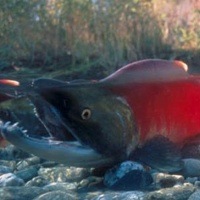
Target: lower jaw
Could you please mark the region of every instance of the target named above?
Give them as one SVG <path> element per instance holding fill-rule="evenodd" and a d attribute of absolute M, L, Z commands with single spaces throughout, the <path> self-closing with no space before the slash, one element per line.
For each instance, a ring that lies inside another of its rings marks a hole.
<path fill-rule="evenodd" d="M 67 142 L 57 141 L 46 139 L 41 138 L 41 139 L 30 137 L 20 128 L 15 124 L 13 125 L 5 124 L 0 126 L 2 136 L 8 141 L 14 145 L 27 152 L 48 160 L 50 160 L 70 166 L 83 167 L 101 167 L 109 165 L 116 162 L 115 161 L 114 157 L 107 157 L 98 153 L 92 149 L 87 147 L 82 146 L 79 142 Z"/>

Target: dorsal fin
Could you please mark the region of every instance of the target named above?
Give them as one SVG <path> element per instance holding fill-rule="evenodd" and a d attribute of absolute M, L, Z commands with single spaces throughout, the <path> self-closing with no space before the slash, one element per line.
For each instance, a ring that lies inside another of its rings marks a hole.
<path fill-rule="evenodd" d="M 181 61 L 171 61 L 156 59 L 147 59 L 149 60 L 144 60 L 132 63 L 127 65 L 123 67 L 104 79 L 101 80 L 101 82 L 108 83 L 116 84 L 120 84 L 132 82 L 142 82 L 163 81 L 167 81 L 185 78 L 187 78 L 189 74 L 187 72 L 188 68 L 186 64 Z"/>

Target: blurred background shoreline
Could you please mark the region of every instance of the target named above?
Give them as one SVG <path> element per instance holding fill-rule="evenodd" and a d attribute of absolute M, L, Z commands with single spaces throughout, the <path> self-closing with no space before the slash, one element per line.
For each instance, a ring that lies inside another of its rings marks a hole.
<path fill-rule="evenodd" d="M 33 77 L 44 76 L 67 78 L 63 74 L 67 75 L 72 73 L 76 75 L 67 77 L 68 79 L 80 78 L 80 74 L 87 78 L 102 78 L 125 64 L 138 60 L 151 58 L 170 59 L 178 59 L 188 63 L 191 72 L 200 72 L 200 1 L 196 0 L 122 0 L 34 0 L 30 1 L 26 0 L 2 0 L 0 8 L 0 74 L 15 76 L 17 75 Z"/>

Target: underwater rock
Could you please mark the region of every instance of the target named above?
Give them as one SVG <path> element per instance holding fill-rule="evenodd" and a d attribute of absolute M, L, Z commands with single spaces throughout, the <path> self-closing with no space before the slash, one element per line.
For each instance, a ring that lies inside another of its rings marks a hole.
<path fill-rule="evenodd" d="M 21 150 L 13 145 L 9 145 L 4 148 L 0 149 L 0 158 L 3 160 L 9 160 L 26 158 L 30 156 L 31 155 Z"/>
<path fill-rule="evenodd" d="M 0 165 L 3 166 L 10 168 L 12 171 L 16 169 L 16 164 L 18 163 L 14 160 L 8 161 L 10 160 L 0 160 Z"/>
<path fill-rule="evenodd" d="M 18 170 L 22 170 L 27 169 L 27 167 L 34 165 L 38 165 L 40 164 L 42 159 L 38 157 L 34 156 L 24 159 L 23 160 L 18 162 L 16 168 Z"/>
<path fill-rule="evenodd" d="M 0 185 L 1 187 L 10 186 L 20 186 L 24 185 L 24 183 L 23 179 L 19 178 L 15 175 L 11 173 L 7 173 L 0 176 Z"/>
<path fill-rule="evenodd" d="M 200 198 L 200 190 L 198 190 L 192 194 L 188 199 L 189 200 L 199 200 Z"/>
<path fill-rule="evenodd" d="M 58 166 L 61 165 L 53 161 L 43 160 L 45 161 L 40 164 L 40 165 L 45 168 L 49 168 Z"/>
<path fill-rule="evenodd" d="M 91 199 L 94 200 L 112 200 L 110 199 L 125 200 L 129 199 L 138 200 L 142 200 L 145 194 L 144 192 L 138 191 L 130 191 L 126 192 L 113 192 L 102 194 L 99 195 Z M 90 199 L 89 197 L 88 199 Z"/>
<path fill-rule="evenodd" d="M 79 181 L 89 176 L 89 170 L 88 170 L 84 168 L 66 167 L 58 166 L 57 167 L 49 168 L 40 168 L 38 172 L 38 176 L 39 175 L 43 177 L 50 182 L 60 182 L 75 181 Z"/>
<path fill-rule="evenodd" d="M 45 186 L 44 188 L 49 190 L 50 191 L 56 190 L 67 191 L 73 191 L 77 189 L 78 184 L 76 182 L 70 183 L 65 182 L 67 183 L 60 183 L 54 182 L 52 183 L 51 183 Z"/>
<path fill-rule="evenodd" d="M 26 169 L 21 170 L 16 172 L 15 173 L 16 176 L 22 179 L 26 182 L 30 180 L 38 175 L 38 171 L 39 167 L 35 166 L 31 166 Z"/>
<path fill-rule="evenodd" d="M 39 197 L 32 199 L 35 200 L 77 200 L 77 197 L 76 196 L 69 193 L 68 193 L 61 191 L 51 191 L 53 192 L 48 192 L 39 196 Z"/>
<path fill-rule="evenodd" d="M 155 200 L 159 199 L 166 200 L 168 199 L 173 200 L 186 200 L 191 196 L 189 200 L 197 200 L 199 193 L 196 194 L 195 189 L 200 187 L 199 177 L 188 178 L 184 180 L 183 176 L 177 175 L 173 175 L 149 171 L 147 171 L 140 163 L 129 161 L 125 162 L 107 171 L 104 180 L 104 184 L 107 175 L 107 179 L 112 185 L 107 189 L 103 184 L 103 177 L 92 176 L 92 170 L 89 169 L 70 167 L 41 159 L 35 156 L 30 155 L 26 159 L 15 158 L 11 160 L 4 158 L 7 160 L 0 160 L 0 172 L 2 172 L 0 179 L 0 199 L 5 200 L 22 200 L 33 199 L 37 200 L 54 199 L 58 198 L 61 199 L 74 199 L 81 200 L 85 199 L 90 200 L 106 200 L 115 199 L 124 200 L 128 199 L 141 200 Z M 116 190 L 136 190 L 138 189 L 147 189 L 142 191 L 113 191 Z M 152 192 L 148 190 L 149 189 L 159 189 Z M 184 184 L 184 181 L 192 183 L 193 184 Z M 9 173 L 14 171 L 16 173 Z M 153 178 L 153 185 L 151 183 Z M 110 172 L 110 178 L 108 175 Z M 192 195 L 193 192 L 196 195 Z"/>
<path fill-rule="evenodd" d="M 187 158 L 189 159 L 183 159 L 183 163 L 184 163 L 183 167 L 182 174 L 187 177 L 193 177 L 200 176 L 200 160 L 191 158 Z"/>
<path fill-rule="evenodd" d="M 102 177 L 90 176 L 85 179 L 81 180 L 78 184 L 79 191 L 84 190 L 91 190 L 93 188 L 98 187 L 96 188 L 103 186 L 104 186 L 103 183 L 103 179 Z"/>
<path fill-rule="evenodd" d="M 195 184 L 196 181 L 198 181 L 198 177 L 188 177 L 184 180 L 187 182 L 192 183 L 190 184 Z"/>
<path fill-rule="evenodd" d="M 131 161 L 127 161 L 122 163 L 107 171 L 104 177 L 104 183 L 108 188 L 118 190 L 130 190 L 143 189 L 150 185 L 153 181 L 151 174 L 149 172 L 145 171 L 144 167 L 140 164 L 136 162 Z"/>
<path fill-rule="evenodd" d="M 174 187 L 172 186 L 179 184 L 183 184 L 184 182 L 184 177 L 180 175 L 174 175 L 162 173 L 155 173 L 151 176 L 153 176 L 154 184 L 155 184 L 155 188 L 158 189 L 170 187 Z"/>
<path fill-rule="evenodd" d="M 12 171 L 12 169 L 11 168 L 6 166 L 0 165 L 0 176 L 2 174 L 11 173 Z"/>
<path fill-rule="evenodd" d="M 188 184 L 179 185 L 169 188 L 162 189 L 148 193 L 145 197 L 144 200 L 188 200 L 188 199 L 193 192 L 195 191 L 195 187 L 191 184 L 187 183 Z"/>
<path fill-rule="evenodd" d="M 6 187 L 0 188 L 0 199 L 3 200 L 31 200 L 36 197 L 40 195 L 41 194 L 48 192 L 48 191 L 42 188 L 36 187 L 27 187 L 24 186 L 20 187 Z"/>
<path fill-rule="evenodd" d="M 48 184 L 50 183 L 47 181 L 47 180 L 40 176 L 37 176 L 33 178 L 24 185 L 28 187 L 32 186 L 39 187 L 43 187 Z"/>
<path fill-rule="evenodd" d="M 195 181 L 194 186 L 196 186 L 199 190 L 200 188 L 200 181 L 198 180 L 199 181 Z"/>

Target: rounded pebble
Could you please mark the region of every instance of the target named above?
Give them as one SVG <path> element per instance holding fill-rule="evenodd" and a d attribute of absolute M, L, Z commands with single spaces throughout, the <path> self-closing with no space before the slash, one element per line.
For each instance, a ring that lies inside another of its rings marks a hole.
<path fill-rule="evenodd" d="M 38 175 L 38 171 L 39 167 L 35 166 L 30 166 L 32 167 L 29 167 L 26 169 L 15 172 L 15 174 L 16 176 L 21 178 L 22 179 L 26 182 L 30 180 Z"/>
<path fill-rule="evenodd" d="M 129 192 L 112 192 L 105 194 L 97 195 L 97 196 L 92 198 L 92 200 L 109 200 L 113 199 L 120 200 L 126 200 L 130 199 L 135 200 L 142 200 L 145 194 L 144 192 L 136 191 L 131 191 Z"/>
<path fill-rule="evenodd" d="M 39 157 L 34 156 L 29 158 L 28 158 L 17 163 L 16 169 L 18 170 L 22 170 L 27 168 L 28 167 L 32 165 L 35 165 L 40 164 L 41 160 Z"/>
<path fill-rule="evenodd" d="M 194 185 L 198 188 L 200 188 L 200 181 L 195 181 Z"/>
<path fill-rule="evenodd" d="M 43 187 L 46 189 L 51 190 L 65 190 L 63 191 L 70 190 L 76 190 L 78 185 L 76 182 L 72 183 L 62 183 L 54 182 L 49 184 Z"/>
<path fill-rule="evenodd" d="M 0 153 L 1 159 L 10 160 L 16 159 L 18 158 L 22 159 L 20 158 L 25 158 L 29 157 L 30 154 L 27 153 L 18 148 L 13 145 L 10 145 L 6 146 L 6 148 L 2 149 L 1 149 Z"/>
<path fill-rule="evenodd" d="M 191 184 L 182 184 L 184 185 L 179 185 L 169 188 L 162 189 L 148 193 L 145 197 L 144 200 L 187 200 L 190 196 L 195 190 L 195 187 Z"/>
<path fill-rule="evenodd" d="M 89 174 L 90 174 L 88 170 L 83 168 L 67 167 L 61 167 L 57 166 L 59 167 L 47 168 L 40 168 L 38 172 L 38 176 L 39 175 L 43 177 L 51 182 L 60 182 L 75 181 L 79 181 L 89 176 Z"/>
<path fill-rule="evenodd" d="M 42 188 L 36 187 L 28 187 L 22 186 L 20 187 L 6 187 L 0 188 L 0 199 L 3 200 L 31 200 L 36 197 L 47 192 L 49 192 L 48 191 Z"/>
<path fill-rule="evenodd" d="M 76 196 L 69 193 L 68 193 L 61 191 L 53 191 L 51 192 L 50 192 L 43 194 L 38 197 L 33 199 L 34 200 L 77 200 Z"/>
<path fill-rule="evenodd" d="M 193 184 L 197 181 L 198 181 L 198 178 L 196 177 L 188 177 L 187 176 L 186 181 Z"/>
<path fill-rule="evenodd" d="M 20 186 L 24 185 L 24 181 L 20 178 L 19 178 L 15 175 L 11 173 L 6 173 L 8 174 L 4 174 L 0 176 L 0 184 L 1 188 L 3 185 L 3 187 L 8 186 Z"/>
<path fill-rule="evenodd" d="M 200 200 L 200 190 L 198 190 L 192 194 L 188 199 L 189 200 Z"/>
<path fill-rule="evenodd" d="M 16 166 L 17 162 L 14 160 L 9 161 L 7 160 L 0 160 L 0 165 L 8 167 L 13 171 L 15 168 L 16 170 Z"/>
<path fill-rule="evenodd" d="M 9 167 L 0 165 L 0 174 L 2 174 L 11 173 L 12 171 L 13 170 Z"/>
<path fill-rule="evenodd" d="M 136 162 L 128 161 L 126 161 L 107 171 L 104 177 L 104 184 L 109 188 L 113 189 L 128 190 L 139 189 L 143 189 L 152 183 L 153 180 L 151 174 L 145 171 L 142 165 Z"/>
<path fill-rule="evenodd" d="M 193 177 L 200 176 L 200 160 L 191 158 L 187 158 L 189 159 L 183 159 L 183 164 L 184 162 L 182 173 L 185 177 Z"/>
<path fill-rule="evenodd" d="M 174 175 L 162 173 L 155 173 L 151 176 L 153 176 L 153 179 L 157 189 L 163 188 L 172 187 L 177 184 L 183 184 L 184 182 L 184 177 L 180 175 Z"/>
<path fill-rule="evenodd" d="M 25 186 L 30 187 L 31 186 L 42 187 L 50 183 L 47 181 L 47 180 L 40 176 L 37 176 L 33 178 L 25 184 Z"/>

